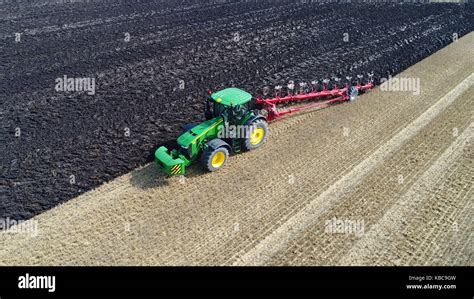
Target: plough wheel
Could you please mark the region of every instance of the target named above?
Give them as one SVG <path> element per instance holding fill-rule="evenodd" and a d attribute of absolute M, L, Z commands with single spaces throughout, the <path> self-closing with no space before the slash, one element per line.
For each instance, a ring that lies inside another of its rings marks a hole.
<path fill-rule="evenodd" d="M 351 102 L 356 100 L 358 95 L 358 89 L 353 86 L 349 87 L 347 91 L 347 95 L 349 96 L 349 101 L 351 101 Z"/>

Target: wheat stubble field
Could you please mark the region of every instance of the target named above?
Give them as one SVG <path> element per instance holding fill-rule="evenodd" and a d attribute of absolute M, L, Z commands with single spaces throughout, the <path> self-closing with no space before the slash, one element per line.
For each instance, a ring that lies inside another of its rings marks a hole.
<path fill-rule="evenodd" d="M 154 164 L 148 164 L 36 216 L 28 221 L 37 221 L 39 231 L 36 237 L 0 232 L 0 264 L 7 265 L 349 265 L 473 265 L 473 207 L 474 155 L 472 140 L 474 126 L 473 121 L 474 68 L 473 55 L 474 34 L 470 33 L 397 75 L 420 79 L 420 94 L 382 91 L 379 87 L 351 102 L 299 115 L 273 123 L 270 127 L 271 134 L 264 147 L 255 151 L 232 157 L 226 167 L 218 173 L 205 173 L 193 166 L 186 179 L 166 178 L 159 173 Z M 364 221 L 362 235 L 325 232 L 325 221 L 336 218 Z"/>

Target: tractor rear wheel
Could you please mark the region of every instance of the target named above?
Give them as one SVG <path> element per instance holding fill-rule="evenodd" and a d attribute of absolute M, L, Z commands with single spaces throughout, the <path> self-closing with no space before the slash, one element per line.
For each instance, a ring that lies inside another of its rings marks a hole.
<path fill-rule="evenodd" d="M 249 151 L 255 149 L 259 147 L 263 144 L 267 137 L 268 133 L 268 125 L 266 121 L 262 119 L 258 119 L 250 124 L 249 126 L 251 127 L 249 134 L 245 139 L 244 142 L 244 148 Z"/>
<path fill-rule="evenodd" d="M 220 147 L 216 149 L 213 149 L 209 147 L 209 148 L 204 151 L 201 157 L 202 163 L 208 171 L 216 171 L 220 169 L 224 166 L 227 161 L 229 154 L 228 150 L 224 147 Z"/>

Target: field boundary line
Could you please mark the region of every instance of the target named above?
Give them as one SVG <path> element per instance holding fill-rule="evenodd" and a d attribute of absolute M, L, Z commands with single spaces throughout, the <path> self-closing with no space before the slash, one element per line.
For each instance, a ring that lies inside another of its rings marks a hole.
<path fill-rule="evenodd" d="M 471 74 L 440 99 L 417 118 L 394 136 L 363 161 L 352 169 L 349 173 L 342 177 L 317 197 L 309 202 L 308 205 L 269 235 L 244 255 L 235 257 L 237 261 L 232 264 L 236 266 L 247 265 L 263 265 L 278 252 L 284 249 L 289 242 L 310 226 L 315 223 L 317 218 L 333 204 L 337 199 L 351 191 L 354 187 L 380 163 L 401 147 L 404 143 L 412 138 L 423 128 L 431 122 L 434 118 L 448 107 L 474 83 L 474 73 Z"/>

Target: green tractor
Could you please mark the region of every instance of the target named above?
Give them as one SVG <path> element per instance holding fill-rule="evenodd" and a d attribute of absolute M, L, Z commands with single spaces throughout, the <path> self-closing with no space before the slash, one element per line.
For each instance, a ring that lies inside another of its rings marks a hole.
<path fill-rule="evenodd" d="M 160 168 L 164 170 L 168 175 L 181 175 L 185 173 L 185 168 L 197 160 L 209 171 L 216 171 L 222 168 L 226 163 L 230 153 L 253 150 L 261 146 L 264 142 L 268 134 L 268 127 L 266 118 L 256 110 L 251 110 L 249 106 L 252 95 L 238 88 L 228 88 L 214 93 L 206 100 L 205 121 L 196 125 L 187 125 L 184 132 L 177 140 L 178 148 L 170 151 L 164 146 L 159 147 L 155 153 L 156 160 Z"/>

